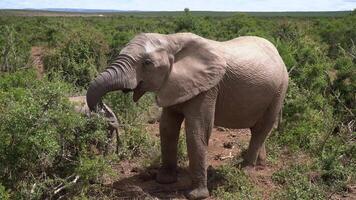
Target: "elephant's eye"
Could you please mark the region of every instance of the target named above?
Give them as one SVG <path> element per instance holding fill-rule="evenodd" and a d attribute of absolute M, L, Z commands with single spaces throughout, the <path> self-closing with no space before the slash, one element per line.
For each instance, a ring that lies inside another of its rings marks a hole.
<path fill-rule="evenodd" d="M 147 66 L 152 64 L 153 63 L 149 60 L 145 60 L 143 63 L 144 66 Z"/>

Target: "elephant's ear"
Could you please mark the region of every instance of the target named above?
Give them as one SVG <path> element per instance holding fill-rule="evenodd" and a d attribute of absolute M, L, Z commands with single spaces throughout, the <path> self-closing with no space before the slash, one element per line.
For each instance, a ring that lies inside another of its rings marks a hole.
<path fill-rule="evenodd" d="M 157 94 L 156 100 L 159 106 L 166 107 L 187 101 L 200 93 L 208 90 L 217 85 L 225 73 L 226 62 L 218 53 L 214 52 L 214 48 L 209 45 L 204 39 L 200 38 L 187 42 L 174 56 L 174 62 L 170 73 L 167 80 L 163 85 Z"/>

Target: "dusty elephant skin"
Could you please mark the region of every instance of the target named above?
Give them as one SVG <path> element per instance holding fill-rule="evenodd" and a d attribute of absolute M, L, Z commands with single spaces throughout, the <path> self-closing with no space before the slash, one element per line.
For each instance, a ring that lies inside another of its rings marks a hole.
<path fill-rule="evenodd" d="M 117 146 L 115 149 L 114 146 L 114 138 L 118 139 L 118 136 L 119 122 L 115 114 L 110 107 L 109 108 L 106 104 L 102 103 L 102 104 L 98 110 L 99 114 L 100 112 L 106 121 L 107 121 L 108 125 L 108 130 L 107 134 L 108 142 L 105 146 L 104 149 L 104 153 L 105 155 L 111 153 L 115 150 L 117 151 Z M 81 113 L 87 116 L 90 116 L 91 112 L 87 105 L 86 98 L 85 96 L 75 96 L 73 97 L 68 97 L 69 101 L 74 105 L 74 108 L 76 112 Z"/>
<path fill-rule="evenodd" d="M 155 92 L 157 104 L 163 108 L 160 124 L 160 130 L 162 165 L 156 179 L 160 183 L 170 183 L 176 181 L 177 153 L 177 147 L 179 132 L 184 119 L 185 123 L 189 162 L 192 179 L 192 188 L 186 196 L 191 199 L 200 199 L 210 196 L 207 187 L 207 147 L 213 125 L 222 126 L 228 128 L 250 128 L 252 134 L 250 143 L 244 159 L 244 166 L 251 166 L 265 163 L 266 153 L 264 143 L 273 126 L 278 114 L 281 109 L 288 85 L 288 74 L 285 66 L 275 47 L 265 39 L 251 36 L 237 38 L 229 41 L 221 42 L 212 41 L 190 33 L 182 33 L 167 35 L 149 33 L 138 35 L 128 43 L 114 62 L 92 82 L 87 92 L 87 101 L 90 109 L 95 109 L 102 96 L 113 90 L 134 91 L 133 100 L 138 101 L 145 92 Z"/>

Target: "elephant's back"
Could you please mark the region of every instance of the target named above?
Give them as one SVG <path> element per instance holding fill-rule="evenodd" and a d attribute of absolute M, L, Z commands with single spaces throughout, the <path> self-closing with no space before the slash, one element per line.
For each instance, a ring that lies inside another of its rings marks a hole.
<path fill-rule="evenodd" d="M 252 36 L 243 36 L 223 43 L 224 48 L 222 50 L 227 63 L 226 70 L 226 81 L 232 77 L 239 80 L 240 84 L 246 84 L 254 88 L 262 88 L 272 93 L 276 93 L 283 81 L 286 69 L 285 65 L 275 46 L 270 42 L 263 38 Z"/>

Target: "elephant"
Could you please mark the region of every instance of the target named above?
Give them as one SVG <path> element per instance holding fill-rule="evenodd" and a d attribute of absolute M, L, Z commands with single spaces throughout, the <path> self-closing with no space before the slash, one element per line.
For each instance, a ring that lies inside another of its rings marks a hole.
<path fill-rule="evenodd" d="M 114 140 L 115 136 L 118 141 L 119 125 L 119 121 L 117 117 L 110 107 L 103 103 L 100 107 L 99 111 L 107 122 L 108 124 L 108 131 L 107 133 L 108 143 L 104 145 L 104 153 L 105 155 L 111 153 L 113 153 L 114 150 L 117 151 L 117 146 L 114 148 Z M 71 96 L 73 97 L 68 97 L 69 101 L 74 105 L 74 108 L 77 113 L 85 114 L 88 118 L 91 114 L 91 112 L 87 105 L 86 96 Z"/>
<path fill-rule="evenodd" d="M 216 41 L 207 39 L 192 33 L 159 34 L 155 33 L 141 33 L 133 38 L 120 52 L 116 59 L 90 83 L 87 92 L 87 101 L 90 109 L 95 110 L 97 103 L 101 101 L 101 97 L 111 91 L 133 92 L 133 101 L 137 102 L 146 92 L 154 92 L 156 103 L 163 108 L 159 126 L 161 150 L 161 165 L 156 177 L 157 183 L 171 183 L 177 181 L 177 145 L 180 131 L 183 120 L 185 129 L 190 172 L 192 181 L 190 190 L 186 194 L 189 199 L 201 199 L 210 196 L 207 187 L 207 149 L 213 125 L 229 128 L 251 128 L 251 139 L 243 161 L 243 166 L 250 167 L 260 164 L 265 164 L 266 158 L 265 142 L 282 107 L 288 84 L 288 73 L 285 65 L 275 46 L 266 39 L 254 36 L 243 36 L 227 41 Z"/>

